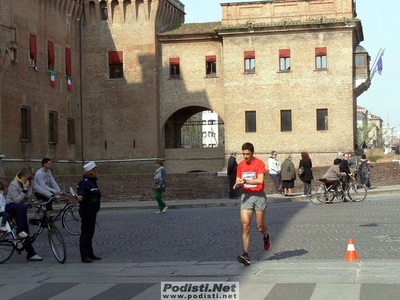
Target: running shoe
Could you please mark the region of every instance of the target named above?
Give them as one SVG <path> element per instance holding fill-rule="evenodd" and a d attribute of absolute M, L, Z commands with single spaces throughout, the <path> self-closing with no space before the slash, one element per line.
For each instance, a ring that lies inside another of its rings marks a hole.
<path fill-rule="evenodd" d="M 250 259 L 248 255 L 248 253 L 243 253 L 243 254 L 238 256 L 237 260 L 239 263 L 243 263 L 246 267 L 247 266 L 251 264 Z"/>
<path fill-rule="evenodd" d="M 165 206 L 162 211 L 164 213 L 168 208 L 168 206 Z"/>
<path fill-rule="evenodd" d="M 263 238 L 264 242 L 264 250 L 266 251 L 270 250 L 271 246 L 270 238 L 270 234 L 271 233 L 267 232 L 268 233 L 268 237 L 264 238 L 266 237 Z"/>

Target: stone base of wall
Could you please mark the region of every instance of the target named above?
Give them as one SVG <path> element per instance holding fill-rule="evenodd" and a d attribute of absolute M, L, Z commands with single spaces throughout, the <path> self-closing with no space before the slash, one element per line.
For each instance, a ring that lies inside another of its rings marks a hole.
<path fill-rule="evenodd" d="M 229 182 L 227 176 L 218 176 L 217 173 L 204 173 L 172 174 L 167 174 L 167 188 L 162 197 L 166 200 L 216 199 L 228 198 L 228 190 Z M 114 175 L 99 175 L 98 183 L 103 196 L 102 200 L 108 202 L 131 201 L 153 201 L 155 194 L 151 189 L 151 185 L 154 173 L 148 173 L 146 174 Z M 371 183 L 375 186 L 383 186 L 400 184 L 400 165 L 395 162 L 387 162 L 385 163 L 376 163 L 371 170 Z M 68 190 L 71 185 L 74 189 L 82 176 L 54 176 L 62 189 Z M 313 184 L 318 183 L 318 179 L 324 175 L 328 167 L 313 167 L 314 180 Z M 269 194 L 273 193 L 273 182 L 267 173 L 265 191 Z M 294 193 L 303 194 L 303 184 L 298 178 L 295 183 Z M 2 177 L 3 182 L 10 183 L 13 177 Z"/>

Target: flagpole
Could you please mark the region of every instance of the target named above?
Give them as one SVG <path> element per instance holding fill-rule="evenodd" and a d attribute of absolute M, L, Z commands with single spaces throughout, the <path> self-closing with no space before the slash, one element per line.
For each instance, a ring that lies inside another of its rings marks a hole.
<path fill-rule="evenodd" d="M 371 80 L 373 79 L 374 75 L 376 72 L 376 65 L 379 58 L 382 52 L 382 48 L 380 48 L 380 49 L 377 56 L 376 57 L 372 67 L 371 68 Z"/>

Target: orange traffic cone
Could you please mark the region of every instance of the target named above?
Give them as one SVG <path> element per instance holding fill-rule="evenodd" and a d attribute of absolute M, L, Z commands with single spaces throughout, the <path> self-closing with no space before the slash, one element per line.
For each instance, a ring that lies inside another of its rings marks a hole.
<path fill-rule="evenodd" d="M 352 261 L 359 260 L 354 246 L 354 242 L 352 238 L 351 237 L 348 241 L 347 254 L 346 252 L 345 260 L 348 261 Z"/>

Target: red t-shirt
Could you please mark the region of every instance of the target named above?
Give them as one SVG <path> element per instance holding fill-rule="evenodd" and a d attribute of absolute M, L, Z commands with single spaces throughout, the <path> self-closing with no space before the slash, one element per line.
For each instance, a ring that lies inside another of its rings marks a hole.
<path fill-rule="evenodd" d="M 257 178 L 259 174 L 265 174 L 266 172 L 265 165 L 263 161 L 257 158 L 254 158 L 252 162 L 248 164 L 245 160 L 241 161 L 238 165 L 237 173 L 237 177 L 244 179 L 250 180 L 255 179 Z M 244 184 L 243 188 L 245 192 L 259 192 L 264 190 L 264 182 L 261 184 Z"/>

